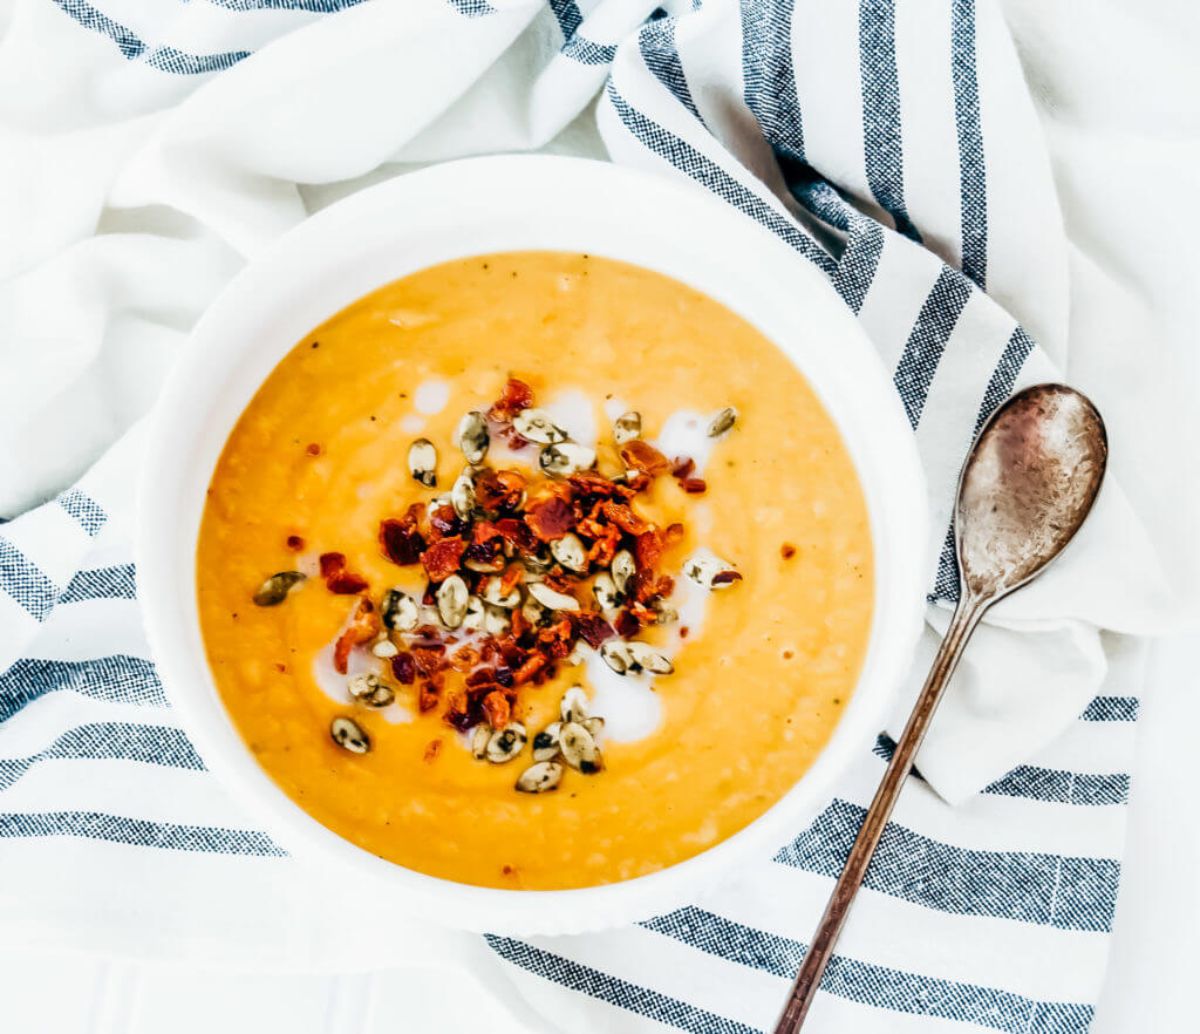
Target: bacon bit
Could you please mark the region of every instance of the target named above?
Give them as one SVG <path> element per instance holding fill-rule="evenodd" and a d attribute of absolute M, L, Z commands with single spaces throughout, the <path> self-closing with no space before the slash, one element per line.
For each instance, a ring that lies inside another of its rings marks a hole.
<path fill-rule="evenodd" d="M 452 536 L 432 544 L 423 552 L 420 559 L 431 582 L 440 583 L 458 570 L 466 546 L 461 537 Z"/>
<path fill-rule="evenodd" d="M 577 523 L 577 517 L 572 507 L 556 495 L 530 502 L 525 515 L 525 522 L 539 541 L 547 542 L 559 539 L 566 535 Z"/>
<path fill-rule="evenodd" d="M 427 746 L 424 752 L 423 759 L 426 763 L 433 763 L 439 755 L 444 742 L 440 739 L 433 739 Z"/>
<path fill-rule="evenodd" d="M 470 562 L 472 570 L 481 571 L 485 570 L 494 573 L 503 569 L 506 563 L 502 540 L 498 538 L 485 542 L 474 542 L 467 546 L 463 554 L 463 563 Z"/>
<path fill-rule="evenodd" d="M 679 635 L 681 639 L 686 639 L 690 633 L 690 630 L 688 626 L 681 626 L 679 629 Z"/>
<path fill-rule="evenodd" d="M 637 537 L 635 548 L 635 555 L 639 571 L 649 571 L 656 567 L 661 559 L 665 548 L 663 535 L 655 529 L 651 529 Z"/>
<path fill-rule="evenodd" d="M 705 479 L 688 477 L 680 480 L 680 485 L 687 494 L 701 494 L 706 491 L 707 485 Z"/>
<path fill-rule="evenodd" d="M 444 658 L 445 646 L 414 646 L 412 654 L 416 670 L 424 677 L 431 678 L 443 669 L 447 663 Z"/>
<path fill-rule="evenodd" d="M 492 691 L 483 697 L 481 704 L 485 719 L 492 728 L 498 730 L 505 728 L 511 719 L 511 708 L 507 697 L 501 691 Z"/>
<path fill-rule="evenodd" d="M 744 578 L 739 572 L 729 570 L 720 572 L 712 578 L 712 582 L 713 586 L 730 584 Z"/>
<path fill-rule="evenodd" d="M 349 656 L 352 648 L 368 641 L 376 636 L 380 629 L 380 621 L 370 600 L 360 599 L 356 605 L 349 625 L 338 638 L 335 644 L 333 662 L 336 671 L 341 674 L 347 674 Z"/>
<path fill-rule="evenodd" d="M 480 657 L 478 651 L 468 646 L 464 646 L 457 649 L 454 653 L 450 654 L 448 663 L 456 671 L 462 673 L 470 672 L 478 664 Z"/>
<path fill-rule="evenodd" d="M 690 478 L 695 469 L 695 463 L 694 459 L 686 457 L 680 457 L 675 460 L 672 470 L 672 475 L 678 479 L 683 479 Z"/>
<path fill-rule="evenodd" d="M 537 546 L 537 541 L 530 527 L 519 518 L 508 517 L 502 518 L 495 522 L 494 527 L 500 536 L 515 549 L 523 553 L 533 552 Z"/>
<path fill-rule="evenodd" d="M 310 443 L 306 449 L 307 454 L 311 456 L 319 456 L 322 450 L 321 446 L 317 443 Z"/>
<path fill-rule="evenodd" d="M 615 637 L 616 633 L 612 627 L 600 614 L 593 612 L 583 612 L 577 618 L 577 623 L 579 635 L 590 647 L 597 648 L 606 640 Z"/>
<path fill-rule="evenodd" d="M 422 682 L 418 695 L 418 708 L 421 713 L 426 713 L 436 708 L 439 700 L 438 692 L 438 688 L 433 682 Z"/>
<path fill-rule="evenodd" d="M 657 623 L 657 613 L 641 602 L 635 601 L 629 605 L 629 612 L 633 618 L 637 621 L 639 626 L 644 627 Z"/>
<path fill-rule="evenodd" d="M 604 503 L 602 509 L 605 516 L 624 531 L 633 535 L 641 535 L 653 528 L 651 524 L 633 512 L 627 504 L 609 501 Z"/>
<path fill-rule="evenodd" d="M 624 499 L 632 497 L 635 493 L 627 487 L 616 483 L 595 471 L 587 470 L 572 474 L 567 478 L 568 484 L 582 495 L 607 498 L 618 497 Z"/>
<path fill-rule="evenodd" d="M 416 673 L 416 665 L 412 654 L 407 652 L 401 652 L 390 660 L 393 675 L 398 682 L 403 685 L 411 685 L 415 681 Z"/>
<path fill-rule="evenodd" d="M 514 590 L 521 581 L 523 574 L 522 566 L 514 564 L 509 566 L 504 572 L 499 581 L 498 590 L 501 596 L 507 596 Z"/>
<path fill-rule="evenodd" d="M 364 591 L 368 586 L 366 579 L 359 575 L 345 571 L 346 558 L 343 553 L 331 552 L 320 555 L 319 561 L 321 574 L 325 581 L 328 589 L 335 594 L 352 595 Z"/>
<path fill-rule="evenodd" d="M 636 572 L 632 581 L 631 594 L 637 601 L 645 603 L 657 597 L 669 596 L 674 587 L 674 580 L 667 576 L 656 575 L 654 571 L 649 569 L 644 569 Z"/>
<path fill-rule="evenodd" d="M 671 470 L 671 464 L 660 452 L 648 443 L 640 439 L 634 439 L 621 447 L 620 454 L 627 467 L 636 469 L 651 477 L 656 477 Z"/>
<path fill-rule="evenodd" d="M 490 513 L 515 510 L 520 504 L 526 483 L 525 478 L 515 470 L 494 471 L 490 469 L 486 469 L 476 477 L 474 484 L 476 499 L 484 510 Z"/>
<path fill-rule="evenodd" d="M 680 523 L 672 523 L 664 530 L 664 547 L 669 548 L 679 543 L 683 539 L 685 532 L 684 526 Z"/>
<path fill-rule="evenodd" d="M 527 658 L 513 674 L 514 684 L 519 686 L 529 681 L 547 665 L 548 659 L 544 654 L 534 653 Z"/>
<path fill-rule="evenodd" d="M 616 620 L 616 633 L 623 638 L 631 638 L 637 634 L 640 630 L 640 624 L 636 617 L 628 610 L 622 610 Z"/>
<path fill-rule="evenodd" d="M 784 543 L 781 547 L 781 557 L 786 560 L 793 558 L 797 551 L 796 547 L 789 543 Z"/>
<path fill-rule="evenodd" d="M 305 541 L 301 536 L 293 534 L 288 536 L 286 540 L 287 548 L 294 551 L 302 551 L 305 545 Z"/>
<path fill-rule="evenodd" d="M 508 424 L 517 413 L 532 406 L 534 399 L 533 391 L 528 384 L 514 377 L 509 377 L 501 396 L 489 409 L 488 416 L 493 420 Z"/>
<path fill-rule="evenodd" d="M 466 530 L 466 525 L 458 516 L 452 506 L 442 506 L 435 509 L 430 516 L 430 539 L 435 542 L 448 537 L 459 536 Z"/>
<path fill-rule="evenodd" d="M 619 547 L 620 541 L 620 535 L 616 528 L 608 528 L 604 537 L 597 537 L 587 552 L 587 558 L 590 564 L 595 564 L 601 567 L 609 567 Z"/>
<path fill-rule="evenodd" d="M 543 575 L 543 583 L 557 592 L 573 596 L 577 579 L 557 566 Z"/>
<path fill-rule="evenodd" d="M 510 634 L 514 639 L 518 639 L 531 627 L 529 621 L 525 616 L 522 608 L 517 608 L 511 612 L 511 625 Z"/>
<path fill-rule="evenodd" d="M 321 576 L 326 579 L 341 573 L 345 569 L 346 559 L 344 554 L 336 552 L 328 552 L 320 555 L 319 562 Z"/>
<path fill-rule="evenodd" d="M 418 563 L 426 544 L 414 525 L 407 520 L 385 519 L 380 523 L 379 540 L 383 554 L 392 562 L 401 566 L 408 566 Z"/>

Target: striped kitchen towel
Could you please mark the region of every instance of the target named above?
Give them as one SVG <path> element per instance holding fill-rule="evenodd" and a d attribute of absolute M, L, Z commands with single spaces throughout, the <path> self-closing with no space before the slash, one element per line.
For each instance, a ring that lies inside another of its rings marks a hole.
<path fill-rule="evenodd" d="M 259 249 L 327 201 L 416 164 L 487 150 L 547 150 L 596 156 L 695 181 L 776 234 L 825 272 L 862 324 L 892 376 L 925 463 L 935 535 L 929 543 L 929 627 L 912 677 L 921 676 L 957 588 L 948 524 L 956 471 L 981 420 L 1015 387 L 1060 375 L 1070 353 L 1104 347 L 1081 336 L 1069 316 L 1082 307 L 1117 328 L 1133 317 L 1100 271 L 1079 261 L 1066 234 L 1043 132 L 1008 30 L 992 0 L 675 0 L 405 0 L 207 0 L 134 4 L 111 0 L 23 0 L 4 32 L 0 124 L 9 146 L 0 179 L 11 246 L 0 259 L 0 378 L 20 386 L 0 423 L 0 506 L 14 514 L 83 467 L 151 401 L 166 360 L 216 291 Z M 692 906 L 623 930 L 566 939 L 450 938 L 378 909 L 351 928 L 311 902 L 336 884 L 259 833 L 213 781 L 167 705 L 140 630 L 129 525 L 142 428 L 137 424 L 75 485 L 0 526 L 0 934 L 23 943 L 78 943 L 134 952 L 312 966 L 379 965 L 441 953 L 493 968 L 497 990 L 518 997 L 527 1019 L 554 1030 L 740 1032 L 769 1028 L 882 768 L 891 741 L 883 733 L 814 824 Z M 1085 1031 L 1100 988 L 1117 891 L 1140 676 L 1138 635 L 1158 627 L 1173 604 L 1142 519 L 1150 502 L 1127 488 L 1118 447 L 1109 483 L 1079 543 L 1040 583 L 1000 607 L 974 643 L 885 838 L 809 1024 L 812 1031 Z M 1103 400 L 1122 384 L 1085 384 Z"/>

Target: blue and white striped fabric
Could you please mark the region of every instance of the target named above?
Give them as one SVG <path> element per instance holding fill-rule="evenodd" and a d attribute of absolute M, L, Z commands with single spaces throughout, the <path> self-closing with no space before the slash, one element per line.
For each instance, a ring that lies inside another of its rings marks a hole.
<path fill-rule="evenodd" d="M 957 468 L 981 420 L 1016 387 L 1051 377 L 1068 356 L 1072 273 L 1051 167 L 1011 39 L 991 0 L 676 0 L 413 0 L 405 5 L 336 0 L 197 0 L 185 5 L 124 0 L 23 0 L 6 36 L 0 84 L 32 163 L 12 162 L 33 198 L 0 269 L 0 325 L 29 354 L 9 372 L 27 382 L 5 443 L 29 465 L 63 470 L 82 461 L 74 436 L 23 437 L 16 416 L 42 429 L 63 413 L 57 392 L 93 360 L 117 364 L 95 382 L 70 382 L 84 415 L 115 384 L 137 383 L 149 399 L 163 358 L 242 261 L 317 206 L 406 165 L 488 150 L 545 149 L 595 155 L 696 181 L 788 242 L 829 276 L 890 369 L 926 466 L 935 534 L 929 545 L 930 626 L 919 674 L 957 588 L 947 522 Z M 1040 1034 L 1086 1031 L 1099 990 L 1117 894 L 1140 678 L 1140 646 L 1110 632 L 1143 633 L 1159 619 L 1166 594 L 1136 512 L 1121 490 L 1119 464 L 1084 539 L 1060 567 L 983 629 L 884 839 L 809 1025 L 813 1032 L 987 1030 Z M 0 897 L 0 926 L 31 942 L 71 940 L 169 954 L 223 953 L 305 964 L 364 964 L 363 941 L 305 906 L 322 880 L 250 824 L 215 784 L 168 708 L 139 626 L 129 525 L 141 430 L 136 427 L 75 485 L 0 527 L 0 869 L 22 897 Z M 627 929 L 567 939 L 487 937 L 485 957 L 528 1016 L 552 1030 L 746 1032 L 769 1028 L 892 746 L 884 733 L 811 827 L 692 906 Z M 79 85 L 78 108 L 35 141 L 30 127 L 60 81 Z M 78 207 L 60 219 L 64 183 L 51 176 L 44 205 L 32 169 L 49 154 L 73 166 Z M 376 944 L 395 947 L 402 921 L 380 909 Z M 1104 549 L 1112 582 L 1099 579 L 1092 558 Z"/>

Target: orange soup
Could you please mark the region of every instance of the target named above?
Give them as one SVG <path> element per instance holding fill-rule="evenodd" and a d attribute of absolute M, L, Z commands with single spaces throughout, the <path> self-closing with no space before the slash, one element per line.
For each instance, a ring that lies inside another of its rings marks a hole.
<path fill-rule="evenodd" d="M 721 304 L 667 277 L 626 264 L 579 254 L 507 253 L 449 262 L 389 284 L 347 307 L 298 343 L 269 376 L 233 429 L 212 478 L 198 543 L 197 578 L 203 636 L 216 684 L 230 715 L 261 765 L 298 805 L 345 839 L 410 869 L 469 884 L 517 889 L 581 888 L 645 875 L 702 852 L 759 817 L 801 777 L 825 744 L 858 678 L 872 618 L 872 553 L 866 507 L 852 463 L 832 421 L 801 374 L 766 338 Z"/>

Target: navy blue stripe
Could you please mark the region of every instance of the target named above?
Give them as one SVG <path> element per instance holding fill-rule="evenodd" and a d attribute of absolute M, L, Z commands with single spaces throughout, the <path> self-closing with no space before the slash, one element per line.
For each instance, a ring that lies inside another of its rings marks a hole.
<path fill-rule="evenodd" d="M 860 70 L 865 175 L 873 196 L 892 217 L 899 232 L 919 243 L 922 239 L 908 217 L 904 196 L 904 163 L 901 129 L 900 97 L 895 52 L 895 12 L 893 0 L 860 0 L 859 20 Z"/>
<path fill-rule="evenodd" d="M 833 284 L 853 312 L 858 314 L 875 277 L 884 243 L 884 231 L 880 225 L 851 206 L 829 182 L 808 178 L 790 184 L 793 195 L 819 219 L 846 234 L 846 241 L 833 278 Z"/>
<path fill-rule="evenodd" d="M 703 185 L 716 195 L 773 232 L 828 275 L 832 276 L 837 268 L 831 257 L 817 245 L 815 241 L 769 206 L 756 194 L 742 185 L 685 141 L 666 130 L 629 105 L 609 79 L 607 95 L 628 130 L 648 148 Z"/>
<path fill-rule="evenodd" d="M 0 790 L 10 787 L 35 764 L 48 760 L 124 760 L 192 770 L 204 770 L 203 761 L 182 731 L 172 727 L 119 722 L 105 722 L 80 725 L 66 731 L 41 751 L 23 758 L 0 758 Z"/>
<path fill-rule="evenodd" d="M 110 567 L 86 569 L 77 572 L 59 599 L 59 603 L 72 603 L 97 599 L 136 599 L 135 569 L 133 564 L 124 564 Z"/>
<path fill-rule="evenodd" d="M 568 40 L 560 50 L 563 55 L 582 64 L 595 66 L 611 64 L 616 54 L 616 45 L 610 44 L 602 44 L 589 40 L 577 33 Z"/>
<path fill-rule="evenodd" d="M 577 31 L 583 20 L 583 16 L 575 0 L 548 0 L 548 4 L 559 25 L 564 41 L 568 41 Z"/>
<path fill-rule="evenodd" d="M 96 502 L 79 489 L 72 489 L 59 496 L 57 500 L 60 506 L 79 523 L 90 537 L 95 537 L 107 521 L 107 514 Z"/>
<path fill-rule="evenodd" d="M 450 4 L 463 16 L 469 18 L 476 18 L 495 13 L 497 9 L 486 0 L 449 0 Z"/>
<path fill-rule="evenodd" d="M 261 832 L 218 827 L 172 824 L 88 811 L 58 811 L 35 813 L 0 813 L 0 838 L 26 838 L 67 836 L 101 840 L 130 845 L 188 852 L 280 857 L 287 854 Z"/>
<path fill-rule="evenodd" d="M 41 621 L 49 614 L 59 593 L 58 589 L 50 579 L 14 545 L 0 536 L 0 589 L 12 598 L 36 620 Z"/>
<path fill-rule="evenodd" d="M 1012 797 L 1043 802 L 1084 806 L 1102 806 L 1120 805 L 1128 803 L 1129 775 L 1124 773 L 1095 774 L 1025 765 L 1021 765 L 981 790 L 984 794 Z M 896 743 L 888 736 L 880 734 L 872 752 L 885 761 L 891 760 Z M 923 778 L 914 770 L 913 775 L 917 778 Z"/>
<path fill-rule="evenodd" d="M 956 545 L 953 522 L 947 529 L 939 557 L 933 590 L 926 598 L 931 602 L 939 602 L 957 603 L 961 592 L 961 582 L 957 559 Z"/>
<path fill-rule="evenodd" d="M 988 210 L 985 160 L 979 95 L 976 71 L 975 0 L 952 0 L 951 17 L 952 74 L 954 90 L 959 159 L 962 254 L 962 271 L 982 289 L 986 289 L 987 260 Z"/>
<path fill-rule="evenodd" d="M 863 884 L 870 889 L 938 911 L 966 915 L 988 916 L 1072 930 L 1110 931 L 1120 870 L 1117 860 L 1035 853 L 971 850 L 933 840 L 897 824 L 889 822 Z M 844 800 L 835 800 L 806 831 L 775 855 L 775 862 L 834 878 L 840 873 L 867 810 Z"/>
<path fill-rule="evenodd" d="M 675 41 L 676 18 L 666 16 L 647 23 L 639 32 L 638 43 L 643 60 L 653 75 L 675 98 L 681 102 L 698 121 L 702 121 L 689 87 Z"/>
<path fill-rule="evenodd" d="M 1092 1007 L 1086 1004 L 1043 1002 L 997 988 L 945 980 L 866 963 L 835 954 L 821 982 L 821 990 L 848 1000 L 912 1015 L 935 1017 L 973 1024 L 1013 1034 L 1075 1034 L 1086 1029 L 1092 1017 Z M 809 947 L 806 943 L 753 928 L 692 906 L 642 923 L 644 927 L 726 961 L 788 979 L 795 975 Z"/>
<path fill-rule="evenodd" d="M 1135 697 L 1111 696 L 1097 696 L 1088 706 L 1080 717 L 1083 721 L 1114 722 L 1136 722 L 1139 714 L 1139 700 Z"/>
<path fill-rule="evenodd" d="M 165 695 L 153 665 L 144 659 L 123 655 L 114 655 L 85 661 L 64 661 L 24 658 L 17 661 L 6 671 L 0 674 L 0 722 L 5 721 L 33 701 L 52 692 L 71 691 L 106 701 L 166 707 Z"/>
<path fill-rule="evenodd" d="M 928 393 L 947 343 L 973 289 L 971 283 L 959 273 L 944 266 L 918 315 L 894 374 L 894 381 L 913 429 L 918 426 Z"/>
<path fill-rule="evenodd" d="M 500 957 L 551 982 L 693 1034 L 761 1034 L 756 1029 L 652 990 L 609 975 L 593 968 L 511 938 L 488 934 L 484 939 Z"/>
<path fill-rule="evenodd" d="M 56 5 L 82 27 L 108 38 L 116 45 L 124 57 L 130 60 L 142 59 L 163 71 L 179 74 L 194 74 L 225 69 L 245 57 L 250 52 L 231 52 L 207 55 L 186 54 L 171 47 L 159 47 L 148 53 L 146 44 L 132 30 L 108 17 L 86 0 L 52 0 Z"/>
<path fill-rule="evenodd" d="M 796 161 L 805 161 L 803 122 L 798 100 L 793 61 L 791 34 L 795 0 L 741 0 L 743 61 L 744 100 L 758 122 L 764 137 L 777 153 Z"/>
<path fill-rule="evenodd" d="M 356 6 L 365 0 L 207 0 L 213 5 L 236 11 L 265 10 L 294 10 L 312 13 L 333 13 Z"/>

